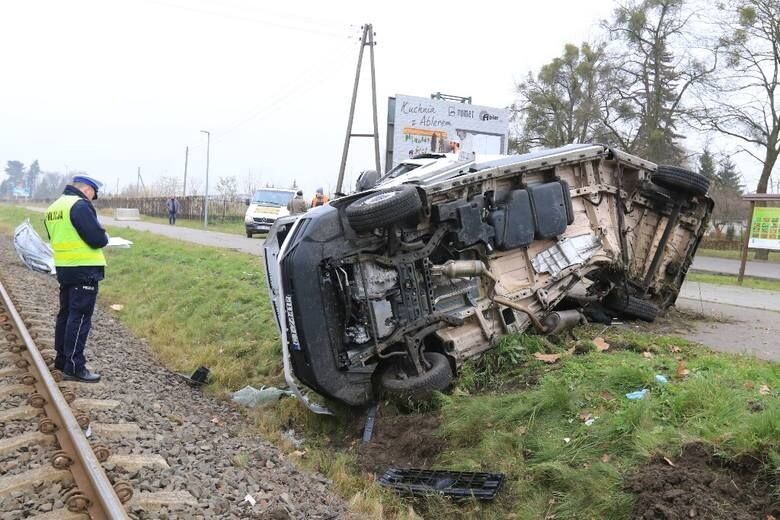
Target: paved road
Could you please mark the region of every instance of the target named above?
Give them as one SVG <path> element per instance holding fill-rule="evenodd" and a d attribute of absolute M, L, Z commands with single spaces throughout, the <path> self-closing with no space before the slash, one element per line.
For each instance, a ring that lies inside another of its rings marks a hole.
<path fill-rule="evenodd" d="M 692 266 L 692 270 L 724 274 L 728 274 L 737 275 L 739 271 L 740 261 L 733 259 L 709 257 L 697 255 L 694 259 Z M 757 261 L 748 261 L 746 265 L 746 275 L 764 278 L 780 279 L 780 263 L 765 262 Z"/>
<path fill-rule="evenodd" d="M 677 301 L 678 308 L 708 315 L 715 317 L 717 321 L 694 322 L 691 331 L 683 334 L 687 339 L 701 343 L 715 350 L 724 352 L 744 354 L 771 361 L 780 362 L 780 343 L 777 338 L 780 337 L 780 312 L 703 301 L 681 297 Z M 780 299 L 780 293 L 775 293 L 775 297 Z"/>

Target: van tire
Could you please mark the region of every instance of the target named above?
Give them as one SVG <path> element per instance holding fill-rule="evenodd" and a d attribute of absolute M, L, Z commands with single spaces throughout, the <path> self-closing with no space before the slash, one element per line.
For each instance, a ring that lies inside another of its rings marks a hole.
<path fill-rule="evenodd" d="M 380 373 L 379 381 L 383 391 L 390 395 L 402 397 L 428 397 L 432 392 L 446 389 L 450 384 L 453 378 L 453 372 L 448 358 L 443 354 L 435 352 L 425 352 L 424 356 L 431 367 L 423 374 L 410 376 L 403 373 L 399 363 L 388 364 Z"/>
<path fill-rule="evenodd" d="M 703 175 L 696 172 L 675 166 L 663 165 L 659 165 L 656 171 L 651 175 L 651 179 L 654 184 L 668 189 L 672 191 L 680 191 L 693 196 L 703 196 L 708 192 L 710 185 L 710 180 Z"/>
<path fill-rule="evenodd" d="M 247 238 L 252 238 L 253 234 L 252 233 L 247 231 L 246 234 Z"/>
<path fill-rule="evenodd" d="M 418 214 L 422 205 L 417 189 L 412 186 L 403 185 L 372 193 L 353 202 L 346 209 L 346 214 L 349 224 L 357 231 L 368 231 L 378 228 L 383 228 L 398 223 Z"/>
<path fill-rule="evenodd" d="M 628 295 L 623 291 L 618 289 L 614 289 L 607 294 L 603 301 L 604 306 L 620 315 L 624 317 L 638 319 L 649 322 L 654 322 L 660 311 L 658 306 L 651 302 L 643 299 Z"/>

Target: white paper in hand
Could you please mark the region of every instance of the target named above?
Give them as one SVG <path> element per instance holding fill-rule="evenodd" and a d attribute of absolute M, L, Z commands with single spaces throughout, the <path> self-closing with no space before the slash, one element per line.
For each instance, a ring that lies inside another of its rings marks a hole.
<path fill-rule="evenodd" d="M 107 247 L 128 248 L 133 244 L 133 242 L 123 238 L 119 237 L 114 237 L 110 237 L 108 242 Z"/>

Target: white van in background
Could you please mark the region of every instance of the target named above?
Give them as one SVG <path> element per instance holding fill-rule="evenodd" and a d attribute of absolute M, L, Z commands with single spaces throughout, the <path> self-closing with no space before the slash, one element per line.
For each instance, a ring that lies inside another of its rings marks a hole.
<path fill-rule="evenodd" d="M 287 205 L 294 195 L 296 191 L 289 189 L 263 188 L 255 191 L 254 195 L 246 201 L 248 206 L 245 216 L 245 226 L 247 238 L 251 238 L 254 233 L 267 233 L 277 218 L 288 215 Z"/>

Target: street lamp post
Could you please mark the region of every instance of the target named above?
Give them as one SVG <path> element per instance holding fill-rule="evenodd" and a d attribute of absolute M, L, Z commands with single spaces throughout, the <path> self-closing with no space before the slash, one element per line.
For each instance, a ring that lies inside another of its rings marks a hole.
<path fill-rule="evenodd" d="M 209 167 L 210 143 L 210 132 L 205 130 L 199 131 L 207 135 L 207 154 L 206 171 L 205 190 L 204 213 L 204 228 L 208 228 L 208 198 L 209 194 L 208 189 Z"/>

